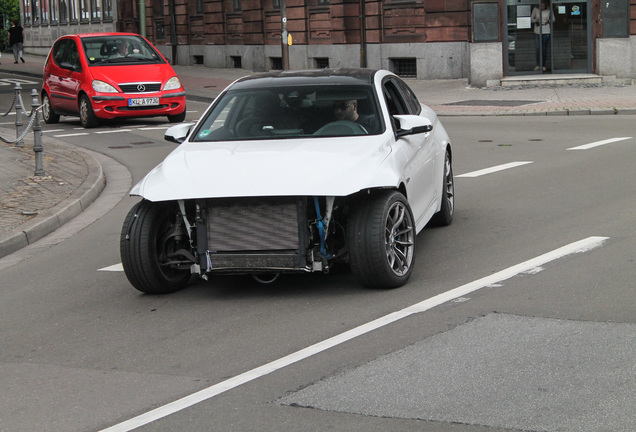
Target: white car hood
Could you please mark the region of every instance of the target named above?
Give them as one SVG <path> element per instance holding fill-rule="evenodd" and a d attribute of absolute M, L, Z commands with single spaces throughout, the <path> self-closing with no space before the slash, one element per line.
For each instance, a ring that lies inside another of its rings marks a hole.
<path fill-rule="evenodd" d="M 398 182 L 397 171 L 391 162 L 390 134 L 374 136 L 334 138 L 221 142 L 185 142 L 171 153 L 140 182 L 131 190 L 131 195 L 138 195 L 152 201 L 200 198 L 262 196 L 346 196 L 368 187 L 385 186 L 395 186 Z"/>

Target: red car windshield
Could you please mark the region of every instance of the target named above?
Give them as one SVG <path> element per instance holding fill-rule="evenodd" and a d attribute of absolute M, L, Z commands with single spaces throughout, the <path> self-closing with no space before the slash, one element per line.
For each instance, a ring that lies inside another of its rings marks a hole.
<path fill-rule="evenodd" d="M 89 66 L 100 66 L 112 64 L 127 64 L 154 63 L 163 62 L 163 60 L 153 47 L 148 43 L 143 38 L 131 35 L 114 35 L 110 36 L 100 36 L 96 37 L 82 38 L 82 43 Z"/>

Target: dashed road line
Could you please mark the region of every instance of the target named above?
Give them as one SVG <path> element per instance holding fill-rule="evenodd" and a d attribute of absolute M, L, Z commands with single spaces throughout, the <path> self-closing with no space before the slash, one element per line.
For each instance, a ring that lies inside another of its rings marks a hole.
<path fill-rule="evenodd" d="M 66 134 L 54 135 L 55 138 L 67 137 L 84 136 L 89 135 L 89 133 L 69 133 L 71 134 Z"/>
<path fill-rule="evenodd" d="M 123 265 L 120 263 L 113 265 L 99 269 L 97 270 L 99 271 L 118 272 L 124 272 Z"/>
<path fill-rule="evenodd" d="M 94 133 L 98 134 L 106 134 L 115 133 L 130 132 L 133 130 L 131 129 L 109 129 L 111 130 L 107 130 L 97 131 Z"/>
<path fill-rule="evenodd" d="M 521 161 L 517 162 L 513 162 L 492 167 L 455 176 L 456 177 L 470 177 L 472 178 L 481 176 L 512 168 L 524 165 L 534 163 L 531 161 Z"/>
<path fill-rule="evenodd" d="M 599 141 L 575 147 L 569 148 L 566 150 L 585 150 L 609 144 L 616 142 L 627 140 L 633 138 L 631 137 L 616 137 L 618 138 L 613 138 Z"/>

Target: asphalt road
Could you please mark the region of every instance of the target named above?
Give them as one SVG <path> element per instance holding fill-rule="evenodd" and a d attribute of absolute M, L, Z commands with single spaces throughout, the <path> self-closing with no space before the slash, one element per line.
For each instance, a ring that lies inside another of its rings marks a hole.
<path fill-rule="evenodd" d="M 102 155 L 109 184 L 103 196 L 63 232 L 0 261 L 0 431 L 95 431 L 102 430 L 187 431 L 496 431 L 505 430 L 630 431 L 636 429 L 636 370 L 633 344 L 636 304 L 633 297 L 636 175 L 633 168 L 636 150 L 632 116 L 569 117 L 457 117 L 442 119 L 453 141 L 457 212 L 450 228 L 426 229 L 418 236 L 416 271 L 408 285 L 389 291 L 365 290 L 348 274 L 287 276 L 267 287 L 241 277 L 216 277 L 169 296 L 148 296 L 135 292 L 117 266 L 119 232 L 126 213 L 137 200 L 124 193 L 174 147 L 161 139 L 167 123 L 162 119 L 129 121 L 85 131 L 71 118 L 45 132 Z M 198 118 L 205 106 L 189 103 L 188 119 Z"/>

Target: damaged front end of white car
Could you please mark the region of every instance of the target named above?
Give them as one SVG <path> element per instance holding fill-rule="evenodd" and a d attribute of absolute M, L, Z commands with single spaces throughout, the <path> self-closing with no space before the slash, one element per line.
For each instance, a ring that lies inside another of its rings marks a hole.
<path fill-rule="evenodd" d="M 430 202 L 416 205 L 419 213 L 414 216 L 408 197 L 413 184 L 404 167 L 408 152 L 395 146 L 395 142 L 413 137 L 431 139 L 437 133 L 446 146 L 448 137 L 436 118 L 406 114 L 390 116 L 385 102 L 381 101 L 373 72 L 359 71 L 354 75 L 339 76 L 334 82 L 317 78 L 318 84 L 303 75 L 298 82 L 288 76 L 281 80 L 273 76 L 236 83 L 219 96 L 197 124 L 172 126 L 166 133 L 166 140 L 181 143 L 166 159 L 133 188 L 130 194 L 143 197 L 130 211 L 123 224 L 120 242 L 121 258 L 126 275 L 134 288 L 146 293 L 169 293 L 183 288 L 194 275 L 205 279 L 214 274 L 249 274 L 262 283 L 270 283 L 284 273 L 329 272 L 334 265 L 348 265 L 361 284 L 372 287 L 391 288 L 401 286 L 409 279 L 414 263 L 416 234 L 433 216 L 444 225 L 450 223 L 453 210 L 453 188 L 449 146 L 442 148 L 442 159 Z M 354 105 L 361 115 L 367 116 L 363 122 L 331 117 L 335 105 Z"/>

